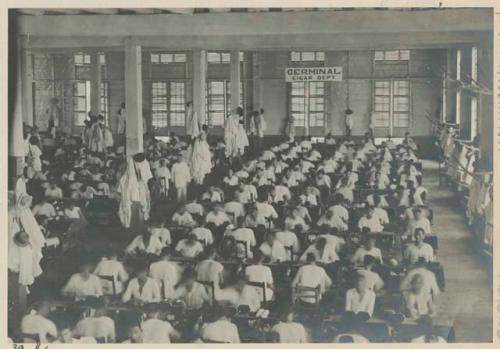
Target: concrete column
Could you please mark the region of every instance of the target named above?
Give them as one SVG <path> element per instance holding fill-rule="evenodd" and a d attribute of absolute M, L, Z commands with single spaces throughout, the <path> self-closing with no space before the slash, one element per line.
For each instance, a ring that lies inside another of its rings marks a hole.
<path fill-rule="evenodd" d="M 459 87 L 456 92 L 456 120 L 455 122 L 460 125 L 461 123 L 461 91 Z M 461 80 L 461 59 L 462 53 L 461 49 L 457 49 L 456 54 L 456 80 L 459 81 Z"/>
<path fill-rule="evenodd" d="M 241 81 L 240 60 L 240 50 L 232 50 L 231 53 L 230 70 L 231 92 L 231 111 L 234 111 L 237 107 L 241 106 L 240 103 L 240 92 L 241 94 L 240 85 Z"/>
<path fill-rule="evenodd" d="M 15 62 L 15 70 L 16 77 L 12 80 L 15 84 L 15 94 L 13 98 L 9 98 L 9 102 L 12 103 L 9 107 L 9 146 L 8 151 L 10 160 L 9 169 L 9 175 L 16 176 L 22 173 L 24 162 L 25 149 L 24 148 L 23 123 L 22 87 L 21 68 L 21 64 Z M 21 53 L 21 49 L 18 49 L 18 58 Z"/>
<path fill-rule="evenodd" d="M 31 56 L 31 52 L 26 49 L 22 49 L 21 54 L 21 78 L 22 100 L 22 106 L 23 120 L 27 125 L 33 126 L 34 122 L 33 113 L 33 73 Z"/>
<path fill-rule="evenodd" d="M 262 91 L 261 68 L 261 54 L 255 51 L 252 55 L 252 69 L 253 91 L 253 110 L 258 110 L 263 107 Z"/>
<path fill-rule="evenodd" d="M 192 54 L 193 58 L 193 79 L 192 77 L 193 91 L 192 95 L 193 101 L 193 110 L 197 115 L 201 123 L 205 125 L 206 105 L 206 87 L 207 63 L 206 52 L 205 50 L 195 49 Z"/>
<path fill-rule="evenodd" d="M 92 114 L 97 115 L 101 113 L 100 84 L 101 86 L 101 67 L 99 57 L 99 55 L 96 51 L 91 54 L 91 110 Z"/>
<path fill-rule="evenodd" d="M 141 46 L 137 44 L 131 39 L 127 39 L 125 47 L 125 91 L 126 113 L 126 149 L 127 155 L 133 155 L 137 153 L 143 152 L 143 126 L 142 103 L 142 51 Z"/>

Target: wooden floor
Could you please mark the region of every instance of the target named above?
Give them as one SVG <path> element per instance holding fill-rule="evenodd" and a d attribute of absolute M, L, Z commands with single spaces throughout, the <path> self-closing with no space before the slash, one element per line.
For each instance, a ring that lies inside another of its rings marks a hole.
<path fill-rule="evenodd" d="M 445 187 L 439 187 L 436 162 L 425 161 L 424 166 L 424 185 L 429 191 L 429 204 L 434 212 L 434 220 L 433 231 L 439 235 L 439 252 L 438 257 L 445 269 L 446 290 L 440 299 L 438 309 L 439 313 L 438 318 L 442 320 L 453 322 L 455 329 L 457 342 L 492 342 L 493 293 L 491 283 L 491 271 L 481 254 L 477 252 L 473 238 L 467 226 L 466 220 L 453 193 Z"/>

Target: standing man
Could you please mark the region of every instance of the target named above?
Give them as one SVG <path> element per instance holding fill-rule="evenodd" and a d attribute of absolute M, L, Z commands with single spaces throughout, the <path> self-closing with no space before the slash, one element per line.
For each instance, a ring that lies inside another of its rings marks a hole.
<path fill-rule="evenodd" d="M 49 132 L 52 138 L 55 138 L 57 130 L 59 129 L 62 123 L 62 111 L 60 107 L 59 106 L 59 100 L 56 98 L 51 98 L 49 102 L 49 106 L 46 111 L 46 112 L 48 116 L 48 120 Z"/>
<path fill-rule="evenodd" d="M 230 159 L 234 158 L 239 156 L 239 142 L 238 137 L 240 128 L 239 123 L 240 118 L 243 114 L 243 108 L 239 107 L 235 109 L 235 113 L 228 116 L 225 122 L 224 129 L 224 141 L 226 148 L 226 157 Z"/>
<path fill-rule="evenodd" d="M 345 112 L 345 122 L 346 132 L 346 136 L 349 137 L 352 135 L 352 130 L 354 125 L 353 114 L 352 116 L 353 111 L 350 109 L 346 109 Z"/>
<path fill-rule="evenodd" d="M 126 125 L 125 102 L 122 102 L 120 108 L 118 109 L 117 116 L 117 124 L 116 122 L 117 128 L 116 133 L 118 134 L 120 141 L 125 137 Z"/>

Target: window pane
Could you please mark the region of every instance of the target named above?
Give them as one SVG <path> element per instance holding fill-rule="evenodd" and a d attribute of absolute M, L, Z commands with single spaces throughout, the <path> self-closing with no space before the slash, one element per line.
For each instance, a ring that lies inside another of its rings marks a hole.
<path fill-rule="evenodd" d="M 324 52 L 316 52 L 316 61 L 324 61 Z"/>
<path fill-rule="evenodd" d="M 208 52 L 207 57 L 208 62 L 213 63 L 218 63 L 220 60 L 220 54 L 216 52 Z"/>
<path fill-rule="evenodd" d="M 84 63 L 86 64 L 90 64 L 91 62 L 91 56 L 89 55 L 84 55 Z"/>
<path fill-rule="evenodd" d="M 151 63 L 158 64 L 159 62 L 159 55 L 157 54 L 153 54 L 152 52 L 151 57 Z"/>
<path fill-rule="evenodd" d="M 374 59 L 377 60 L 384 60 L 384 51 L 375 51 Z"/>
<path fill-rule="evenodd" d="M 302 52 L 302 61 L 314 61 L 315 59 L 315 53 L 313 52 Z"/>
<path fill-rule="evenodd" d="M 105 65 L 105 55 L 101 53 L 100 55 L 99 53 L 99 59 L 100 65 Z"/>
<path fill-rule="evenodd" d="M 291 54 L 291 61 L 300 61 L 300 53 L 298 52 L 292 51 Z"/>
<path fill-rule="evenodd" d="M 378 112 L 373 114 L 373 118 L 374 126 L 377 127 L 389 127 L 389 113 L 382 113 Z"/>
<path fill-rule="evenodd" d="M 403 60 L 409 60 L 410 56 L 409 53 L 411 52 L 408 50 L 400 50 L 400 59 Z"/>
<path fill-rule="evenodd" d="M 222 63 L 229 63 L 230 61 L 230 53 L 222 53 L 221 56 Z"/>
<path fill-rule="evenodd" d="M 174 57 L 174 61 L 177 62 L 186 62 L 186 54 L 181 53 L 179 54 L 175 54 Z"/>
<path fill-rule="evenodd" d="M 305 114 L 303 113 L 292 113 L 293 119 L 294 117 L 294 122 L 295 126 L 304 127 L 305 127 Z"/>
<path fill-rule="evenodd" d="M 408 102 L 408 98 L 406 97 L 395 97 L 393 101 L 394 109 L 394 111 L 403 111 L 407 112 L 409 109 Z"/>
<path fill-rule="evenodd" d="M 409 118 L 408 114 L 404 113 L 398 113 L 394 115 L 394 127 L 409 127 Z"/>
<path fill-rule="evenodd" d="M 160 56 L 160 62 L 164 64 L 168 63 L 172 63 L 173 61 L 173 55 L 171 54 L 166 53 L 162 53 Z"/>

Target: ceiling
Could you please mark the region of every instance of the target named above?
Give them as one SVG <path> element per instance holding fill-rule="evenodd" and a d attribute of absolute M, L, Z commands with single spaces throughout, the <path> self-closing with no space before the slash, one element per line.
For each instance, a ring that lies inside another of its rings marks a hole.
<path fill-rule="evenodd" d="M 192 14 L 215 13 L 222 13 L 233 12 L 237 13 L 254 12 L 296 12 L 319 11 L 341 11 L 372 10 L 389 10 L 412 11 L 434 10 L 437 8 L 352 8 L 336 8 L 84 8 L 49 8 L 45 9 L 39 8 L 22 8 L 12 10 L 21 15 L 39 16 L 42 15 L 115 15 L 172 14 Z"/>

